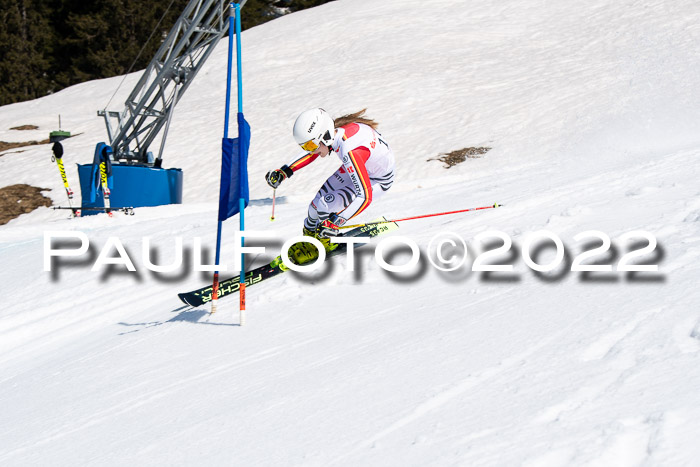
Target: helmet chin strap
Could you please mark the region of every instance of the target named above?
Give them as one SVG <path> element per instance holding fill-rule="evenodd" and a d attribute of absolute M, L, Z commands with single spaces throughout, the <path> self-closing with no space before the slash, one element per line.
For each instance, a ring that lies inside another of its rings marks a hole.
<path fill-rule="evenodd" d="M 337 129 L 334 129 L 332 134 L 330 136 L 330 141 L 326 144 L 327 143 L 322 143 L 329 147 L 329 151 L 331 149 L 334 141 L 337 134 Z"/>

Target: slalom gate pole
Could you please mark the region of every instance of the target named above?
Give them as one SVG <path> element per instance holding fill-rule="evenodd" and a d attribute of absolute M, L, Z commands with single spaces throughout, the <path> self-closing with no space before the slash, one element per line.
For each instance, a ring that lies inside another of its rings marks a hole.
<path fill-rule="evenodd" d="M 424 218 L 431 217 L 475 211 L 496 208 L 504 206 L 502 204 L 494 203 L 493 205 L 474 208 L 470 208 L 461 210 L 438 213 L 429 214 L 410 217 L 398 219 L 374 222 L 364 223 L 366 224 L 345 225 L 340 227 L 340 229 L 346 229 L 367 226 L 388 223 L 400 222 L 405 221 Z"/>
<path fill-rule="evenodd" d="M 224 139 L 228 138 L 228 133 L 230 114 L 231 74 L 232 76 L 232 63 L 233 25 L 233 13 L 234 11 L 232 3 L 229 10 L 229 30 L 227 76 L 226 103 L 224 129 Z M 215 261 L 217 269 L 214 273 L 213 278 L 211 308 L 210 314 L 214 314 L 217 310 L 219 282 L 219 272 L 218 267 L 220 260 L 221 240 L 223 221 L 218 220 L 217 229 L 217 235 Z"/>
<path fill-rule="evenodd" d="M 272 204 L 272 212 L 270 220 L 273 221 L 275 220 L 275 207 L 276 193 L 276 189 L 273 189 Z"/>
<path fill-rule="evenodd" d="M 241 8 L 240 3 L 236 0 L 235 7 L 235 18 L 237 65 L 238 104 L 238 109 L 239 115 L 243 113 L 242 76 L 241 51 Z M 244 254 L 241 252 L 241 268 L 239 282 L 239 322 L 241 326 L 245 325 L 246 317 L 245 310 L 246 306 L 245 287 L 245 269 Z M 244 233 L 244 219 L 245 199 L 241 197 L 239 200 L 240 206 L 240 231 Z M 241 250 L 242 252 L 245 244 L 244 237 L 241 235 Z M 244 164 L 243 160 L 239 156 L 239 164 Z M 243 173 L 242 166 L 239 166 L 239 173 Z M 240 127 L 239 129 L 239 139 L 240 137 Z"/>

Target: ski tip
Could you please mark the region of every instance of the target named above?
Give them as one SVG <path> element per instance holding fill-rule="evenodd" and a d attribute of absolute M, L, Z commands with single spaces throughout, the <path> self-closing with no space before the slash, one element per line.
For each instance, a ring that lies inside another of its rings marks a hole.
<path fill-rule="evenodd" d="M 186 305 L 193 307 L 196 307 L 200 305 L 198 305 L 190 303 L 187 299 L 188 294 L 186 293 L 179 293 L 178 296 L 179 299 Z"/>

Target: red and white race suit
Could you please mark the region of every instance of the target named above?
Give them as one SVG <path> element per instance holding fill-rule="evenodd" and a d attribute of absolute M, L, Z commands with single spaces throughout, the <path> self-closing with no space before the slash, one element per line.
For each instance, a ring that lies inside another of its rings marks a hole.
<path fill-rule="evenodd" d="M 337 129 L 332 148 L 342 162 L 340 168 L 326 180 L 310 204 L 304 226 L 313 232 L 319 223 L 326 219 L 332 212 L 340 216 L 340 225 L 364 211 L 371 203 L 373 198 L 387 191 L 393 185 L 395 160 L 391 149 L 379 133 L 370 126 L 359 123 L 351 123 Z M 288 166 L 293 172 L 304 167 L 318 158 L 318 154 L 306 154 Z"/>

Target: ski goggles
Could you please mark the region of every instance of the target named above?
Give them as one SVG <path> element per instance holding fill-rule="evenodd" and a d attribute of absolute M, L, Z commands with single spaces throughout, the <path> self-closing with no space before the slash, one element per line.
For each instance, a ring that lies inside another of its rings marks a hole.
<path fill-rule="evenodd" d="M 319 147 L 319 143 L 318 145 L 314 140 L 310 140 L 300 145 L 302 149 L 303 149 L 308 152 L 312 152 L 316 151 Z"/>

